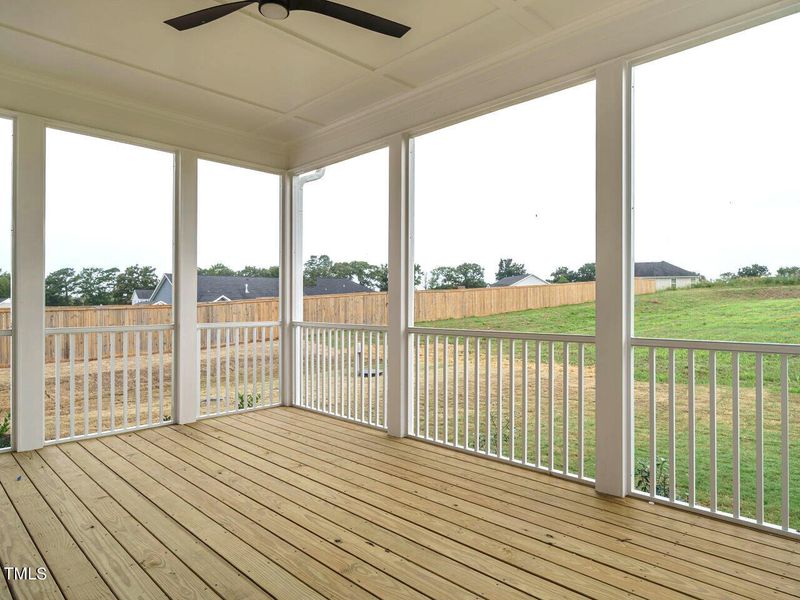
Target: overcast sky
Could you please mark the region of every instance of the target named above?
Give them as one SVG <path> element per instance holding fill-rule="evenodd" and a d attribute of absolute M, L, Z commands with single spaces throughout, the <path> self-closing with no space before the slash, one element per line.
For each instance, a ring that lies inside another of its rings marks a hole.
<path fill-rule="evenodd" d="M 800 263 L 800 88 L 800 14 L 635 68 L 635 150 L 636 260 L 665 260 L 712 277 L 756 261 L 772 269 Z M 594 260 L 594 83 L 588 83 L 420 137 L 416 141 L 416 260 L 424 269 L 467 262 L 481 263 L 491 283 L 499 258 L 511 257 L 544 278 L 562 264 L 574 268 Z M 154 265 L 160 273 L 171 270 L 172 232 L 173 156 L 168 153 L 52 130 L 47 135 L 47 271 L 67 266 L 123 267 L 134 263 Z M 387 261 L 388 151 L 382 150 L 329 167 L 323 180 L 306 186 L 304 255 L 327 253 L 335 260 Z M 199 265 L 223 262 L 235 268 L 278 264 L 278 180 L 277 176 L 203 161 L 199 173 Z M 0 229 L 10 231 L 11 122 L 0 118 Z M 0 269 L 10 267 L 10 235 L 0 246 Z"/>

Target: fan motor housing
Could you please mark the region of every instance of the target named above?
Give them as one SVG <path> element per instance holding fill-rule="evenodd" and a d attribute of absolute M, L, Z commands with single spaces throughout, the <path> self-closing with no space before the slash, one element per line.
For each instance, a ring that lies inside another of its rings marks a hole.
<path fill-rule="evenodd" d="M 281 20 L 286 19 L 289 15 L 289 4 L 288 0 L 270 0 L 259 2 L 259 12 L 268 19 Z"/>

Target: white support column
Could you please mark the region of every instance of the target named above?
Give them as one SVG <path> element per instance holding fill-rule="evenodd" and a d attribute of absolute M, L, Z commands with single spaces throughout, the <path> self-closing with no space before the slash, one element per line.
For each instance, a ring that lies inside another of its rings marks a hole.
<path fill-rule="evenodd" d="M 18 451 L 26 451 L 42 447 L 44 443 L 44 385 L 45 263 L 45 126 L 42 119 L 21 114 L 16 118 L 14 138 L 13 248 L 12 285 L 13 347 L 12 366 L 12 445 Z"/>
<path fill-rule="evenodd" d="M 300 198 L 296 197 L 296 178 L 287 173 L 282 176 L 281 189 L 281 231 L 280 278 L 281 392 L 281 401 L 284 406 L 294 405 L 295 395 L 299 389 L 299 352 L 298 335 L 291 324 L 296 321 L 303 321 L 302 272 L 302 264 L 300 268 L 299 289 L 295 265 L 302 260 L 302 209 Z"/>
<path fill-rule="evenodd" d="M 174 399 L 175 421 L 184 424 L 196 421 L 199 407 L 199 387 L 197 325 L 197 197 L 198 190 L 197 175 L 197 154 L 187 151 L 180 151 L 176 156 L 175 243 L 174 259 L 173 304 L 175 328 L 174 363 Z"/>
<path fill-rule="evenodd" d="M 390 435 L 400 437 L 406 436 L 408 432 L 410 380 L 410 356 L 408 328 L 413 324 L 414 269 L 413 264 L 413 202 L 411 186 L 411 170 L 410 141 L 407 135 L 398 135 L 391 140 L 389 147 L 389 254 L 388 277 L 389 284 L 388 301 L 388 338 L 385 375 L 387 379 L 387 427 Z"/>
<path fill-rule="evenodd" d="M 630 160 L 630 84 L 628 66 L 619 60 L 602 66 L 597 70 L 596 241 L 597 280 L 596 297 L 596 490 L 603 493 L 624 497 L 631 489 L 632 431 L 631 404 L 632 376 L 630 346 L 633 301 L 632 288 L 632 209 L 629 172 Z"/>

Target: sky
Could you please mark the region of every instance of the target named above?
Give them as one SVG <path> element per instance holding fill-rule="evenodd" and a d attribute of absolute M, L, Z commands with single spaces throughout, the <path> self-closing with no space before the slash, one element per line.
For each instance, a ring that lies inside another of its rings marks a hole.
<path fill-rule="evenodd" d="M 754 262 L 765 264 L 774 272 L 780 266 L 800 264 L 800 109 L 800 15 L 795 15 L 634 68 L 634 162 L 635 260 L 665 260 L 712 278 Z M 595 105 L 593 81 L 416 138 L 416 261 L 426 269 L 475 261 L 484 267 L 488 283 L 493 281 L 499 258 L 512 258 L 543 278 L 562 264 L 574 269 L 595 259 L 594 203 Z M 169 153 L 49 129 L 47 137 L 47 271 L 67 266 L 122 267 L 134 263 L 154 265 L 160 273 L 172 269 L 173 156 Z M 324 253 L 336 260 L 364 260 L 377 264 L 387 262 L 388 151 L 384 149 L 327 167 L 323 180 L 305 186 L 304 257 Z M 199 265 L 224 262 L 234 268 L 278 264 L 279 179 L 275 175 L 204 161 L 199 165 Z M 0 230 L 10 232 L 11 122 L 0 118 Z M 0 240 L 0 269 L 10 267 L 10 235 Z"/>

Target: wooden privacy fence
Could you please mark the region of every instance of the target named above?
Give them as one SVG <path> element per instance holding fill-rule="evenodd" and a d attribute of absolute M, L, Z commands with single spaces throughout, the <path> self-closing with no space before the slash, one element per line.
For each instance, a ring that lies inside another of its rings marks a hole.
<path fill-rule="evenodd" d="M 415 322 L 420 322 L 456 319 L 591 302 L 595 300 L 595 282 L 510 287 L 442 290 L 420 290 L 415 293 Z M 304 302 L 304 320 L 308 322 L 347 323 L 371 325 L 387 325 L 387 293 L 361 293 L 359 294 L 331 295 L 306 298 Z M 656 289 L 655 280 L 635 279 L 635 294 L 655 293 Z"/>
<path fill-rule="evenodd" d="M 415 297 L 415 320 L 419 322 L 455 319 L 590 302 L 595 301 L 595 286 L 593 282 L 539 286 L 417 291 Z M 172 322 L 172 306 L 128 305 L 95 307 L 54 307 L 46 309 L 45 326 L 49 328 L 86 328 L 168 324 Z M 385 292 L 312 296 L 304 299 L 304 321 L 319 322 L 373 325 L 387 325 L 388 296 Z M 198 322 L 273 322 L 279 319 L 278 298 L 264 298 L 253 300 L 198 304 Z M 11 357 L 10 338 L 3 336 L 0 340 L 0 366 L 9 366 Z M 654 280 L 635 279 L 635 294 L 655 293 Z M 53 362 L 55 358 L 54 336 L 48 334 L 45 344 L 45 362 Z M 0 309 L 0 329 L 10 329 L 11 322 L 10 308 Z M 87 336 L 89 347 L 89 356 L 95 359 L 97 351 L 97 335 Z M 76 355 L 83 356 L 83 336 L 77 336 Z M 172 336 L 165 336 L 165 352 L 172 352 Z M 65 344 L 62 344 L 62 358 L 67 358 Z M 108 344 L 106 339 L 104 355 L 108 355 Z M 205 338 L 201 338 L 201 346 L 205 345 Z"/>

